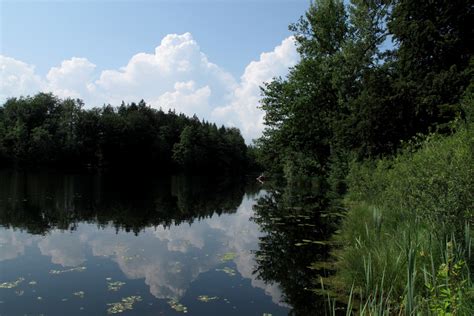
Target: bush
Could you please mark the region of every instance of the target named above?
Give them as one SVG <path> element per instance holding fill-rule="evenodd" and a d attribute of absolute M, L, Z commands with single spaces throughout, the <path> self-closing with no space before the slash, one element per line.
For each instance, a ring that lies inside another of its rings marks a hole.
<path fill-rule="evenodd" d="M 346 293 L 352 286 L 351 295 L 357 295 L 361 302 L 359 310 L 369 314 L 375 310 L 387 311 L 388 305 L 407 314 L 468 315 L 473 309 L 473 288 L 470 271 L 474 261 L 471 255 L 471 229 L 473 221 L 474 195 L 474 134 L 472 125 L 459 128 L 452 136 L 431 135 L 416 146 L 409 146 L 394 158 L 360 163 L 352 163 L 347 181 L 349 189 L 345 202 L 349 209 L 340 231 L 335 238 L 342 247 L 335 252 L 337 273 L 327 280 L 335 289 Z"/>

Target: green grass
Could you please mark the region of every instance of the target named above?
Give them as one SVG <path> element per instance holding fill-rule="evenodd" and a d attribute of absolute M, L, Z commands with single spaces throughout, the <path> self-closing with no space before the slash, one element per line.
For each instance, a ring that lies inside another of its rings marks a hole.
<path fill-rule="evenodd" d="M 452 136 L 431 135 L 416 146 L 410 146 L 394 158 L 359 164 L 354 163 L 347 179 L 349 190 L 345 200 L 349 210 L 340 230 L 335 237 L 340 247 L 334 251 L 336 274 L 325 281 L 333 292 L 345 295 L 351 306 L 347 312 L 368 315 L 474 315 L 474 290 L 471 278 L 474 265 L 472 253 L 472 231 L 474 215 L 474 128 L 473 124 L 458 129 Z"/>

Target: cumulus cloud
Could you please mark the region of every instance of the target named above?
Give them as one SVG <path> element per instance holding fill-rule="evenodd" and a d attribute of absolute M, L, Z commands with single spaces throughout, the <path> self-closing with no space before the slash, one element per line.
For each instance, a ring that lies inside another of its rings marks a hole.
<path fill-rule="evenodd" d="M 271 52 L 261 53 L 259 61 L 252 61 L 246 68 L 244 73 L 241 77 L 239 86 L 235 89 L 232 100 L 227 106 L 216 108 L 213 112 L 213 117 L 222 121 L 226 124 L 239 127 L 247 140 L 252 137 L 260 136 L 263 129 L 263 122 L 264 112 L 258 107 L 260 96 L 260 86 L 269 81 L 275 77 L 287 75 L 288 68 L 294 66 L 298 60 L 298 56 L 293 37 L 288 37 L 278 46 Z"/>
<path fill-rule="evenodd" d="M 176 108 L 179 104 L 179 111 L 191 115 L 195 114 L 202 118 L 208 116 L 210 109 L 209 100 L 211 96 L 211 88 L 207 85 L 200 88 L 196 88 L 196 84 L 193 80 L 186 82 L 178 82 L 174 84 L 174 91 L 166 92 L 160 96 L 154 101 L 151 103 L 160 105 L 163 109 L 171 109 Z"/>
<path fill-rule="evenodd" d="M 298 59 L 293 37 L 286 38 L 273 51 L 260 54 L 259 60 L 250 62 L 239 80 L 214 63 L 210 62 L 190 33 L 166 35 L 152 53 L 139 53 L 131 57 L 124 67 L 96 72 L 96 65 L 87 59 L 75 57 L 64 61 L 56 67 L 52 67 L 44 78 L 37 75 L 33 66 L 9 57 L 0 56 L 0 102 L 10 97 L 33 94 L 39 91 L 50 91 L 62 97 L 82 98 L 88 106 L 98 106 L 105 104 L 119 105 L 122 101 L 135 102 L 143 99 L 153 106 L 165 109 L 174 109 L 190 116 L 195 114 L 204 119 L 240 128 L 247 141 L 260 136 L 263 126 L 263 113 L 258 107 L 261 84 L 277 76 L 285 76 L 289 67 L 294 66 Z"/>
<path fill-rule="evenodd" d="M 42 255 L 51 257 L 52 263 L 59 264 L 64 267 L 74 267 L 80 265 L 86 261 L 84 245 L 78 236 L 72 234 L 68 234 L 58 231 L 54 231 L 38 243 L 38 247 Z"/>
<path fill-rule="evenodd" d="M 45 88 L 44 84 L 40 77 L 35 72 L 34 66 L 28 64 L 17 60 L 16 59 L 0 55 L 0 101 L 3 101 L 9 97 L 12 97 L 37 93 Z"/>
<path fill-rule="evenodd" d="M 218 66 L 210 62 L 190 33 L 185 33 L 181 35 L 174 34 L 166 35 L 152 54 L 140 53 L 133 56 L 129 61 L 127 65 L 119 70 L 106 70 L 102 72 L 99 79 L 94 83 L 98 95 L 104 100 L 116 104 L 124 100 L 128 102 L 144 99 L 153 105 L 165 108 L 173 108 L 188 115 L 198 114 L 205 115 L 209 114 L 209 104 L 216 104 L 223 101 L 232 92 L 236 85 L 234 78 Z"/>
<path fill-rule="evenodd" d="M 7 260 L 14 259 L 19 256 L 24 255 L 26 247 L 31 246 L 33 242 L 37 240 L 37 237 L 25 234 L 18 234 L 15 230 L 10 228 L 11 229 L 4 229 L 0 230 L 0 262 Z"/>
<path fill-rule="evenodd" d="M 93 88 L 91 82 L 94 78 L 94 71 L 96 66 L 85 58 L 80 58 L 74 57 L 70 59 L 63 61 L 60 66 L 51 68 L 46 77 L 47 79 L 47 86 L 50 91 L 54 91 L 54 93 L 63 98 L 68 97 L 77 98 L 90 99 Z"/>

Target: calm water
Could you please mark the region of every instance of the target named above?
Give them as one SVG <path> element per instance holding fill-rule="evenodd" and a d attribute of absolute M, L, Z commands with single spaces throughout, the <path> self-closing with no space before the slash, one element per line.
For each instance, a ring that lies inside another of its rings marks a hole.
<path fill-rule="evenodd" d="M 312 210 L 297 210 L 288 215 L 288 197 L 283 197 L 281 192 L 264 191 L 256 185 L 202 178 L 99 175 L 68 175 L 56 173 L 0 171 L 0 315 L 103 315 L 108 314 L 147 315 L 259 315 L 318 314 L 318 299 L 307 288 L 311 286 L 308 269 L 309 264 L 318 256 L 325 256 L 321 245 L 302 243 L 306 235 L 311 237 L 324 226 L 314 224 L 319 220 L 306 215 Z"/>

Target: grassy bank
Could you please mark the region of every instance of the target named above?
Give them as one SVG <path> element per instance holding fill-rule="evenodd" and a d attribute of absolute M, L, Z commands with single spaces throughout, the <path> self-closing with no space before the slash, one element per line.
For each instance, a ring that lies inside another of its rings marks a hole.
<path fill-rule="evenodd" d="M 471 252 L 474 215 L 474 124 L 461 127 L 451 136 L 432 135 L 414 145 L 407 145 L 405 150 L 391 159 L 385 159 L 352 165 L 347 181 L 349 189 L 345 202 L 349 210 L 340 231 L 335 237 L 340 247 L 334 253 L 336 260 L 336 275 L 324 281 L 334 292 L 347 298 L 356 313 L 368 315 L 390 315 L 394 314 L 415 315 L 472 315 L 474 311 L 474 290 L 471 277 L 474 270 L 474 256 Z"/>

